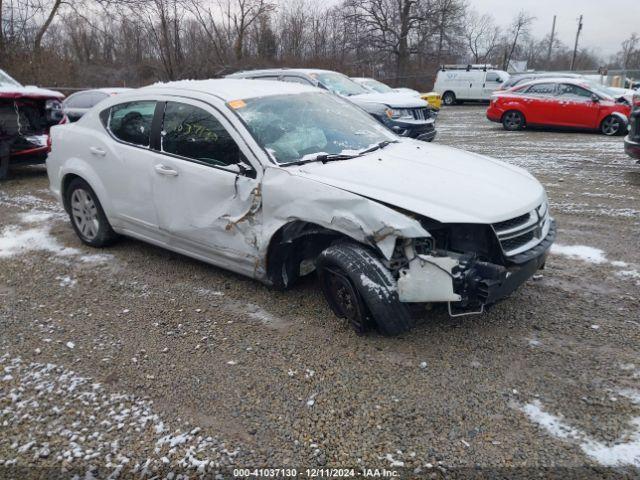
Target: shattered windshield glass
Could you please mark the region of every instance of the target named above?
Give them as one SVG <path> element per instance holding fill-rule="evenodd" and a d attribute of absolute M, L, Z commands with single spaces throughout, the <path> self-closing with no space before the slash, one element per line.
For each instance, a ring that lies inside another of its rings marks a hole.
<path fill-rule="evenodd" d="M 339 95 L 348 96 L 363 94 L 369 93 L 366 89 L 346 76 L 338 73 L 314 73 L 310 75 L 313 77 L 329 90 Z"/>
<path fill-rule="evenodd" d="M 375 91 L 379 93 L 388 93 L 393 92 L 393 89 L 387 85 L 383 83 L 376 80 L 371 79 L 365 81 L 365 85 Z"/>
<path fill-rule="evenodd" d="M 22 85 L 18 82 L 12 78 L 2 70 L 0 70 L 0 87 L 22 87 Z"/>
<path fill-rule="evenodd" d="M 229 102 L 229 106 L 240 116 L 257 142 L 270 154 L 275 161 L 282 165 L 313 160 L 319 157 L 336 156 L 356 156 L 371 148 L 384 143 L 397 141 L 395 135 L 357 107 L 344 100 L 326 93 L 313 93 L 279 95 Z"/>

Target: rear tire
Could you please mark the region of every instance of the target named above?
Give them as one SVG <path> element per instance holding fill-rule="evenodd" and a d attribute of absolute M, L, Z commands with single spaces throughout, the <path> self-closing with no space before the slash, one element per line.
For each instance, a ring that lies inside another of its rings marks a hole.
<path fill-rule="evenodd" d="M 322 252 L 316 262 L 321 285 L 326 299 L 335 314 L 340 318 L 347 318 L 358 333 L 363 334 L 374 323 L 382 334 L 392 336 L 408 331 L 413 325 L 410 310 L 407 304 L 400 302 L 395 281 L 388 270 L 372 252 L 361 245 L 351 242 L 338 242 Z"/>
<path fill-rule="evenodd" d="M 456 104 L 456 96 L 453 92 L 449 91 L 448 91 L 443 94 L 442 99 L 442 103 L 447 106 L 451 106 L 455 104 Z"/>
<path fill-rule="evenodd" d="M 104 247 L 113 243 L 118 237 L 108 221 L 96 194 L 86 181 L 80 178 L 76 178 L 70 182 L 65 192 L 66 205 L 68 206 L 71 223 L 75 232 L 83 243 L 93 247 Z"/>
<path fill-rule="evenodd" d="M 502 123 L 505 130 L 510 131 L 519 131 L 523 129 L 526 125 L 525 117 L 522 113 L 518 111 L 512 110 L 505 113 L 502 118 Z"/>
<path fill-rule="evenodd" d="M 614 115 L 610 115 L 605 118 L 601 123 L 600 128 L 601 133 L 607 136 L 613 136 L 620 135 L 624 133 L 625 123 L 622 119 Z"/>

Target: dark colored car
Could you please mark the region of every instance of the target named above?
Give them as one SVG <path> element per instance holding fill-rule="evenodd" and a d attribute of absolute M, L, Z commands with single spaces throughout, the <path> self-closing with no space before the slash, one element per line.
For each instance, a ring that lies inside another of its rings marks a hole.
<path fill-rule="evenodd" d="M 78 120 L 88 111 L 101 101 L 115 95 L 132 90 L 128 88 L 101 88 L 96 89 L 80 91 L 72 94 L 63 100 L 63 110 L 70 122 L 74 122 Z"/>
<path fill-rule="evenodd" d="M 372 93 L 345 75 L 333 71 L 317 69 L 295 69 L 281 68 L 277 69 L 254 70 L 238 72 L 227 76 L 227 78 L 237 78 L 284 81 L 317 87 L 347 99 L 364 110 L 397 134 L 402 136 L 430 142 L 436 137 L 435 122 L 435 113 L 424 100 L 395 92 L 389 93 Z"/>
<path fill-rule="evenodd" d="M 631 157 L 638 160 L 640 164 L 640 93 L 636 93 L 633 98 L 633 109 L 630 115 L 629 126 L 629 133 L 625 140 L 625 152 Z"/>
<path fill-rule="evenodd" d="M 16 164 L 36 164 L 45 162 L 48 150 L 49 130 L 51 126 L 62 123 L 66 121 L 62 108 L 61 101 L 64 97 L 61 93 L 31 86 L 23 86 L 0 69 L 0 179 L 6 178 L 9 166 Z"/>

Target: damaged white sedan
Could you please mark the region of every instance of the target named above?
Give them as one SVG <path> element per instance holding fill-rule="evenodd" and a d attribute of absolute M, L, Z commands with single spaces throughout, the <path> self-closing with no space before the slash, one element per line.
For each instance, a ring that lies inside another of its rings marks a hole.
<path fill-rule="evenodd" d="M 72 226 L 82 241 L 97 248 L 110 244 L 119 234 L 134 237 L 260 280 L 279 289 L 289 287 L 300 277 L 316 270 L 327 301 L 337 316 L 347 318 L 360 333 L 374 324 L 384 334 L 396 334 L 410 329 L 416 304 L 447 303 L 451 314 L 476 313 L 513 292 L 544 265 L 556 231 L 542 185 L 524 170 L 486 157 L 397 136 L 354 105 L 313 87 L 275 82 L 224 79 L 160 84 L 126 93 L 103 102 L 76 123 L 52 128 L 52 149 L 46 163 L 51 187 L 70 215 Z"/>

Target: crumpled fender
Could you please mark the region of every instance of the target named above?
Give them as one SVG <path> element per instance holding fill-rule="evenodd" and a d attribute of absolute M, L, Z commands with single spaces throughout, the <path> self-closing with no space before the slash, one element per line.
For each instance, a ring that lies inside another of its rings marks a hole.
<path fill-rule="evenodd" d="M 387 259 L 391 257 L 397 238 L 418 238 L 431 236 L 418 221 L 389 207 L 359 195 L 306 178 L 293 175 L 284 169 L 276 168 L 266 168 L 263 180 L 263 213 L 264 223 L 262 244 L 265 251 L 273 234 L 285 224 L 295 221 L 306 221 L 346 235 L 357 241 L 377 247 Z"/>

